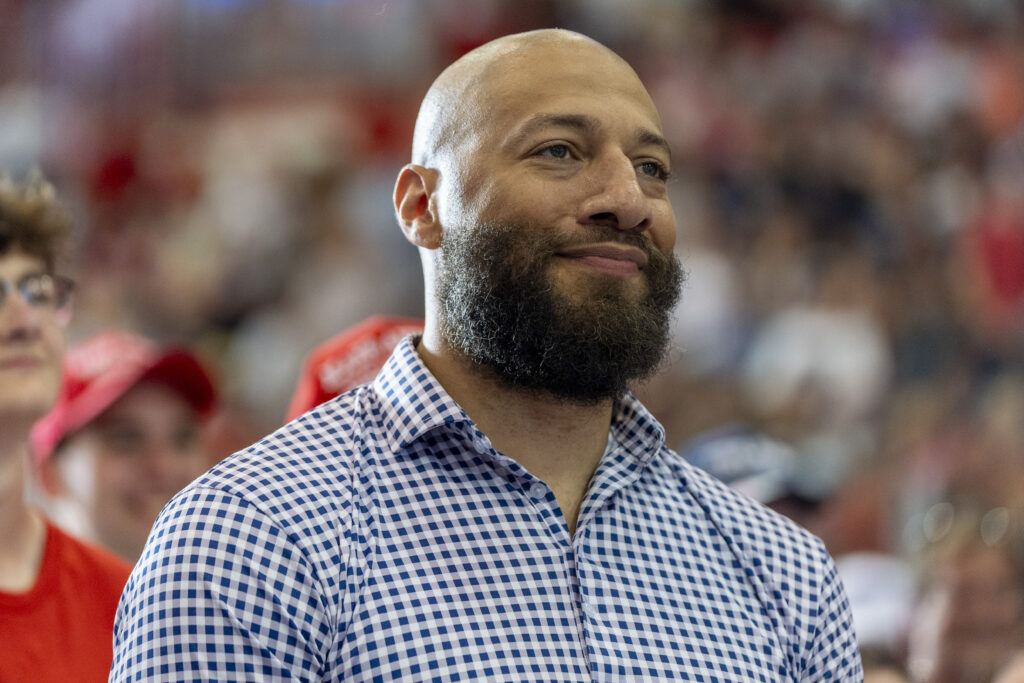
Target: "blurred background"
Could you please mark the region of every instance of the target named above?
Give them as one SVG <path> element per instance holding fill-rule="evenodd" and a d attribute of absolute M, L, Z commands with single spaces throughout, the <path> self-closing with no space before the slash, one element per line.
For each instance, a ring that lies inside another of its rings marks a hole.
<path fill-rule="evenodd" d="M 418 258 L 395 224 L 390 199 L 395 173 L 407 160 L 418 102 L 440 69 L 466 51 L 504 33 L 554 25 L 584 32 L 616 50 L 635 66 L 658 105 L 675 157 L 671 190 L 679 225 L 678 252 L 689 275 L 677 316 L 671 364 L 638 390 L 665 425 L 671 446 L 816 531 L 841 561 L 864 641 L 922 680 L 991 680 L 927 674 L 942 667 L 938 644 L 982 593 L 1016 608 L 1008 624 L 1022 623 L 1024 460 L 1024 4 L 1011 0 L 151 0 L 0 0 L 0 166 L 19 175 L 37 165 L 57 185 L 77 224 L 71 273 L 79 283 L 71 340 L 108 327 L 128 327 L 164 341 L 189 343 L 216 371 L 227 408 L 216 424 L 215 459 L 279 426 L 305 354 L 324 339 L 374 313 L 422 316 L 422 284 Z M 1002 579 L 967 580 L 957 562 L 978 548 L 1000 549 Z M 911 614 L 935 602 L 932 634 L 913 628 Z M 952 650 L 970 661 L 972 644 L 963 639 Z M 976 659 L 995 671 L 991 646 Z M 996 628 L 1020 646 L 1020 629 Z"/>

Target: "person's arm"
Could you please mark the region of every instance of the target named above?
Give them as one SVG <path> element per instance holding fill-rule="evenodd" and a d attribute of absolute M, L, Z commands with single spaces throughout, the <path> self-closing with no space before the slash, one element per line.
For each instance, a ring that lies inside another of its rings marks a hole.
<path fill-rule="evenodd" d="M 863 671 L 849 603 L 833 561 L 826 555 L 819 597 L 819 609 L 809 643 L 805 650 L 808 654 L 801 674 L 798 679 L 802 683 L 816 683 L 820 681 L 830 681 L 846 683 L 858 683 L 863 681 Z"/>
<path fill-rule="evenodd" d="M 161 512 L 140 561 L 126 586 L 116 613 L 111 681 L 321 680 L 332 641 L 333 624 L 317 573 L 299 547 L 267 516 L 239 497 L 217 490 L 194 488 L 180 494 Z"/>

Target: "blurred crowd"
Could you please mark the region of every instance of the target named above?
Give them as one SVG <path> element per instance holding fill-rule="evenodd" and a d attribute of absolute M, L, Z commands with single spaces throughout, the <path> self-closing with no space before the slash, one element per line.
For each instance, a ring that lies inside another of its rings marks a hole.
<path fill-rule="evenodd" d="M 215 459 L 280 425 L 305 354 L 323 340 L 372 314 L 421 317 L 422 285 L 417 255 L 396 227 L 390 200 L 395 173 L 407 161 L 415 110 L 433 75 L 459 54 L 500 34 L 556 25 L 590 34 L 634 63 L 656 100 L 674 152 L 672 190 L 679 228 L 678 251 L 688 273 L 670 362 L 659 376 L 637 389 L 664 423 L 671 444 L 822 535 L 844 571 L 867 657 L 917 681 L 989 681 L 1024 642 L 1024 6 L 1013 0 L 476 0 L 164 0 L 0 0 L 0 165 L 17 173 L 38 164 L 60 189 L 76 220 L 75 278 L 79 283 L 71 339 L 116 326 L 196 348 L 219 382 L 223 411 L 211 424 L 210 457 Z"/>

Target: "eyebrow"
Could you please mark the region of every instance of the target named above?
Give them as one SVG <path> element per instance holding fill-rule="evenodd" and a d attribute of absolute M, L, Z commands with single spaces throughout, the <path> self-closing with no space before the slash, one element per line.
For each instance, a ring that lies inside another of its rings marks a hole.
<path fill-rule="evenodd" d="M 670 145 L 662 135 L 654 131 L 640 127 L 636 132 L 635 136 L 638 143 L 642 145 L 648 145 L 660 148 L 666 155 L 671 162 L 672 154 Z"/>
<path fill-rule="evenodd" d="M 533 116 L 518 128 L 508 140 L 509 146 L 515 147 L 520 145 L 524 140 L 537 131 L 547 128 L 566 128 L 582 133 L 591 133 L 600 128 L 600 122 L 592 117 L 580 114 L 556 114 L 542 113 Z M 641 127 L 636 130 L 634 137 L 638 144 L 658 147 L 665 153 L 670 161 L 672 157 L 670 146 L 665 138 L 657 132 Z"/>

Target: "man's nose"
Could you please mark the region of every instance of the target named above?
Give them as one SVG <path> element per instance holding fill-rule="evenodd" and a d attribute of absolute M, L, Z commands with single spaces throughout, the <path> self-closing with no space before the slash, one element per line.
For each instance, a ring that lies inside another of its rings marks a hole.
<path fill-rule="evenodd" d="M 40 329 L 40 310 L 32 306 L 17 292 L 8 291 L 6 296 L 0 304 L 0 340 L 29 338 L 39 333 Z"/>
<path fill-rule="evenodd" d="M 625 155 L 617 154 L 595 164 L 592 170 L 592 186 L 590 195 L 581 203 L 578 220 L 583 225 L 599 225 L 625 231 L 642 232 L 650 227 L 652 221 L 651 210 L 651 203 L 641 187 L 633 161 Z"/>
<path fill-rule="evenodd" d="M 183 486 L 198 473 L 191 472 L 185 473 L 181 454 L 176 452 L 172 446 L 156 443 L 150 443 L 145 447 L 145 451 L 139 454 L 138 462 L 141 476 L 145 478 L 145 491 L 152 495 L 169 497 Z"/>

